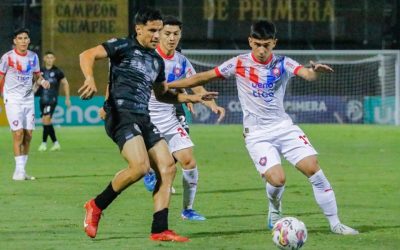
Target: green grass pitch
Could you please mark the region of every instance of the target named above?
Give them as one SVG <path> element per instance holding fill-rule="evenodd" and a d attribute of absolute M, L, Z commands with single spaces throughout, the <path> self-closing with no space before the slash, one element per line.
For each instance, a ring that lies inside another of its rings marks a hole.
<path fill-rule="evenodd" d="M 101 221 L 97 239 L 91 240 L 83 233 L 84 202 L 102 190 L 117 171 L 126 165 L 119 154 L 118 149 L 106 135 L 102 127 L 64 127 L 56 129 L 62 148 L 60 152 L 37 152 L 42 132 L 41 126 L 35 131 L 27 171 L 38 178 L 34 182 L 16 182 L 11 180 L 14 164 L 9 128 L 0 128 L 0 249 L 274 249 L 270 233 L 266 228 L 267 204 L 264 185 L 257 173 L 246 151 L 241 133 L 241 126 L 210 126 L 192 125 L 191 130 L 192 138 L 196 145 L 195 153 L 200 171 L 200 178 L 195 208 L 208 218 L 203 222 L 189 222 L 180 220 L 182 197 L 181 172 L 179 168 L 174 184 L 178 194 L 173 195 L 170 208 L 170 228 L 191 238 L 190 243 L 156 243 L 148 240 L 152 215 L 152 197 L 140 181 L 129 188 L 106 210 Z M 287 175 L 287 186 L 283 200 L 284 215 L 296 217 L 304 221 L 309 233 L 304 249 L 400 249 L 400 131 L 399 127 L 358 125 L 303 125 L 302 127 L 319 153 L 319 162 L 335 190 L 341 221 L 358 229 L 362 233 L 357 236 L 338 236 L 330 233 L 327 222 L 314 200 L 311 187 L 306 178 L 284 161 L 284 165 Z"/>

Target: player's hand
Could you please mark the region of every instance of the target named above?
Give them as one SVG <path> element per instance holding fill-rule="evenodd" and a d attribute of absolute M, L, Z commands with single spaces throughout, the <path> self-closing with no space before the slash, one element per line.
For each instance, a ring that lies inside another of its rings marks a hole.
<path fill-rule="evenodd" d="M 195 109 L 193 103 L 186 103 L 186 105 L 191 114 L 195 114 Z"/>
<path fill-rule="evenodd" d="M 201 100 L 204 101 L 210 101 L 216 99 L 218 96 L 218 92 L 207 92 L 203 93 L 199 96 L 201 96 Z"/>
<path fill-rule="evenodd" d="M 66 98 L 65 100 L 65 104 L 67 107 L 68 108 L 72 107 L 71 106 L 71 103 L 70 98 Z"/>
<path fill-rule="evenodd" d="M 330 67 L 328 65 L 315 63 L 314 61 L 310 61 L 310 64 L 312 68 L 315 72 L 322 73 L 331 73 L 335 71 Z"/>
<path fill-rule="evenodd" d="M 219 115 L 219 116 L 216 123 L 218 124 L 224 119 L 225 115 L 225 110 L 224 108 L 219 106 L 216 106 L 211 109 L 212 111 L 213 112 L 218 115 Z"/>
<path fill-rule="evenodd" d="M 49 81 L 43 79 L 43 80 L 40 81 L 39 84 L 40 85 L 45 89 L 49 89 L 50 87 L 50 85 Z"/>
<path fill-rule="evenodd" d="M 84 100 L 88 100 L 92 98 L 95 93 L 97 93 L 97 88 L 94 79 L 91 77 L 90 77 L 85 80 L 83 85 L 78 91 L 79 95 L 80 93 L 80 98 Z"/>
<path fill-rule="evenodd" d="M 98 111 L 99 117 L 103 120 L 105 120 L 106 116 L 106 113 L 103 107 L 102 107 L 101 108 L 100 107 Z"/>

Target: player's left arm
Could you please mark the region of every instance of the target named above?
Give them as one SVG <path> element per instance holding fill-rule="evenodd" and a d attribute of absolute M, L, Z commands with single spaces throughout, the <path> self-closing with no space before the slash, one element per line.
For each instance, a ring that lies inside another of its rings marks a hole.
<path fill-rule="evenodd" d="M 60 80 L 60 81 L 63 86 L 63 88 L 65 96 L 65 105 L 69 108 L 71 106 L 70 95 L 70 90 L 69 83 L 66 77 L 65 77 Z"/>
<path fill-rule="evenodd" d="M 313 81 L 317 79 L 320 73 L 332 73 L 333 71 L 333 69 L 327 65 L 323 64 L 316 63 L 312 61 L 310 61 L 311 68 L 310 66 L 310 68 L 302 67 L 302 68 L 298 70 L 297 75 L 302 78 L 308 81 Z"/>

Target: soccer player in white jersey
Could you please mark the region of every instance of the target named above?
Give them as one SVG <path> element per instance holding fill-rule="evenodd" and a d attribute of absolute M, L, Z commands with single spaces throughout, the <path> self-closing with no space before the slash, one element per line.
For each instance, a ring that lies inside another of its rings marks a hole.
<path fill-rule="evenodd" d="M 153 92 L 149 104 L 150 116 L 153 123 L 160 131 L 166 139 L 170 150 L 174 157 L 182 165 L 183 209 L 180 216 L 184 219 L 199 221 L 205 220 L 206 218 L 193 209 L 193 205 L 197 189 L 198 177 L 198 170 L 193 151 L 193 143 L 190 138 L 188 133 L 182 126 L 175 114 L 175 105 L 161 102 L 156 99 Z M 165 75 L 168 83 L 172 82 L 178 79 L 189 77 L 196 73 L 189 60 L 176 49 L 181 38 L 181 34 L 182 22 L 175 17 L 171 16 L 167 16 L 163 18 L 164 25 L 160 35 L 160 42 L 157 47 L 156 50 L 163 59 L 165 64 Z M 217 106 L 214 100 L 203 103 L 207 106 L 214 112 L 219 114 L 219 120 L 223 119 L 225 112 L 224 108 Z M 155 186 L 154 172 L 150 171 L 144 178 L 145 185 L 150 192 Z M 201 86 L 191 89 L 196 94 L 206 93 L 206 90 Z"/>
<path fill-rule="evenodd" d="M 219 77 L 226 78 L 235 75 L 239 99 L 242 107 L 244 132 L 246 147 L 259 173 L 266 181 L 266 191 L 269 202 L 268 227 L 272 228 L 275 222 L 282 217 L 281 199 L 285 186 L 285 174 L 281 164 L 280 154 L 308 178 L 312 186 L 315 198 L 329 222 L 331 231 L 337 234 L 347 235 L 358 234 L 358 231 L 343 224 L 339 220 L 334 192 L 329 182 L 320 168 L 317 158 L 317 153 L 304 133 L 298 126 L 294 125 L 291 119 L 284 109 L 283 102 L 286 87 L 290 78 L 297 76 L 310 81 L 315 80 L 320 73 L 329 73 L 334 71 L 326 65 L 312 63 L 310 68 L 302 66 L 297 62 L 285 56 L 276 55 L 272 52 L 277 42 L 275 25 L 268 21 L 257 21 L 251 27 L 250 35 L 248 39 L 251 49 L 250 53 L 240 55 L 229 60 L 212 70 L 197 74 L 189 78 L 172 83 L 168 86 L 174 88 L 182 87 L 186 88 L 202 85 L 211 80 Z"/>
<path fill-rule="evenodd" d="M 35 125 L 34 104 L 34 97 L 33 92 L 40 86 L 45 88 L 49 88 L 49 82 L 43 79 L 40 73 L 40 66 L 37 54 L 27 49 L 30 42 L 28 29 L 21 28 L 15 31 L 13 41 L 15 46 L 14 49 L 9 51 L 2 56 L 0 62 L 0 82 L 5 78 L 4 87 L 4 100 L 7 118 L 12 132 L 13 142 L 13 147 L 15 159 L 15 170 L 13 176 L 13 180 L 34 180 L 35 178 L 26 174 L 25 168 L 28 158 L 30 143 Z"/>

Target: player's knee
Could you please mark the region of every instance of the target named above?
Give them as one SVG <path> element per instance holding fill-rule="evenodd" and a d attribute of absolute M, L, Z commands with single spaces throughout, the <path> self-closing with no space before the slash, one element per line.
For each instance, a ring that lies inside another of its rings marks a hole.
<path fill-rule="evenodd" d="M 194 158 L 195 157 L 188 157 L 184 159 L 180 162 L 182 164 L 182 168 L 187 170 L 192 169 L 194 169 L 196 166 L 196 162 Z"/>
<path fill-rule="evenodd" d="M 28 133 L 25 133 L 23 137 L 24 144 L 25 143 L 30 143 L 32 139 L 32 134 Z"/>
<path fill-rule="evenodd" d="M 265 177 L 266 179 L 271 185 L 276 187 L 283 186 L 285 185 L 286 179 L 285 175 L 282 169 L 280 168 L 273 168 L 271 169 L 265 173 Z"/>
<path fill-rule="evenodd" d="M 159 170 L 161 176 L 166 176 L 171 177 L 175 176 L 176 172 L 176 167 L 174 162 L 171 158 L 171 162 L 170 160 L 168 160 L 162 163 L 158 166 Z"/>
<path fill-rule="evenodd" d="M 24 138 L 24 131 L 22 130 L 17 130 L 19 131 L 15 131 L 13 134 L 13 137 L 15 141 L 22 142 Z"/>

